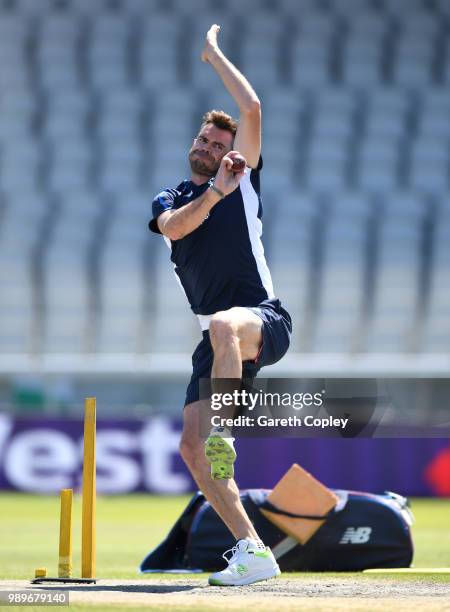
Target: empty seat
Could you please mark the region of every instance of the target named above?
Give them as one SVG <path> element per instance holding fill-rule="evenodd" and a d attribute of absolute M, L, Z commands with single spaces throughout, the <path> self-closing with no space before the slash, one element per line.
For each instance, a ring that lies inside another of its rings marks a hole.
<path fill-rule="evenodd" d="M 423 0 L 399 0 L 395 2 L 391 2 L 388 0 L 383 0 L 382 6 L 385 13 L 395 16 L 400 16 L 404 18 L 404 22 L 416 16 L 419 20 L 422 19 L 426 20 L 429 15 L 424 12 L 424 4 Z"/>
<path fill-rule="evenodd" d="M 347 85 L 363 87 L 372 87 L 374 83 L 380 83 L 383 77 L 381 67 L 380 58 L 378 54 L 372 53 L 357 53 L 352 50 L 348 52 L 350 54 L 345 61 L 343 71 L 343 80 Z"/>
<path fill-rule="evenodd" d="M 54 157 L 50 167 L 47 179 L 47 185 L 50 191 L 62 192 L 70 190 L 82 190 L 88 188 L 92 180 L 92 170 L 89 159 L 77 158 L 70 159 Z"/>
<path fill-rule="evenodd" d="M 358 347 L 360 329 L 363 313 L 365 290 L 365 277 L 367 262 L 367 236 L 368 226 L 363 219 L 346 213 L 344 206 L 338 211 L 332 208 L 332 214 L 328 217 L 321 243 L 322 249 L 322 268 L 318 308 L 316 314 L 313 350 L 320 353 L 341 352 L 350 352 Z"/>
<path fill-rule="evenodd" d="M 82 23 L 78 17 L 72 14 L 52 12 L 46 15 L 40 23 L 39 30 L 39 44 L 44 45 L 49 42 L 65 43 L 66 45 L 75 44 L 81 33 Z"/>
<path fill-rule="evenodd" d="M 125 58 L 123 57 L 118 60 L 115 58 L 99 61 L 92 61 L 90 65 L 89 73 L 89 79 L 93 88 L 101 91 L 107 89 L 116 89 L 119 87 L 127 88 L 130 83 L 130 76 Z"/>
<path fill-rule="evenodd" d="M 352 89 L 340 86 L 323 87 L 313 98 L 313 105 L 316 105 L 320 113 L 327 116 L 337 114 L 343 117 L 350 118 L 357 105 L 358 99 Z"/>
<path fill-rule="evenodd" d="M 31 260 L 25 251 L 9 251 L 0 239 L 0 353 L 26 353 L 33 349 L 33 334 L 35 329 L 34 310 L 34 290 L 31 269 Z"/>
<path fill-rule="evenodd" d="M 398 142 L 395 139 L 374 138 L 366 139 L 362 143 L 359 155 L 359 164 L 365 167 L 381 163 L 388 162 L 395 166 L 399 163 L 401 150 Z"/>
<path fill-rule="evenodd" d="M 393 87 L 387 87 L 383 88 L 378 88 L 373 91 L 368 92 L 368 102 L 373 112 L 378 112 L 382 114 L 386 114 L 388 113 L 392 116 L 395 111 L 397 116 L 402 116 L 409 109 L 411 102 L 410 97 L 405 93 L 404 89 Z"/>
<path fill-rule="evenodd" d="M 258 12 L 245 24 L 246 28 L 246 38 L 250 40 L 259 39 L 276 44 L 280 36 L 283 36 L 286 29 L 287 24 L 284 17 L 278 13 L 265 13 Z"/>
<path fill-rule="evenodd" d="M 100 316 L 97 322 L 97 350 L 101 352 L 130 353 L 136 353 L 142 350 L 143 312 L 144 305 L 143 264 L 142 252 L 135 248 L 130 248 L 129 244 L 119 249 L 115 243 L 110 243 L 109 247 L 104 252 L 100 262 L 101 282 L 99 297 L 100 303 Z"/>
<path fill-rule="evenodd" d="M 415 225 L 423 223 L 426 212 L 426 204 L 423 197 L 413 192 L 403 191 L 398 192 L 391 192 L 383 195 L 384 213 L 390 224 L 397 223 L 403 227 L 409 223 Z"/>
<path fill-rule="evenodd" d="M 161 237 L 158 245 L 153 269 L 154 275 L 153 282 L 152 299 L 154 306 L 154 312 L 152 318 L 152 326 L 148 342 L 147 349 L 156 352 L 170 353 L 191 352 L 200 338 L 200 330 L 199 325 L 192 313 L 185 295 L 174 275 L 173 265 L 170 261 L 170 252 Z"/>
<path fill-rule="evenodd" d="M 29 190 L 22 188 L 4 192 L 3 195 L 5 206 L 2 217 L 4 223 L 8 217 L 18 223 L 23 223 L 27 225 L 41 222 L 47 213 L 51 205 L 51 197 L 47 194 L 40 194 L 33 189 Z"/>
<path fill-rule="evenodd" d="M 399 181 L 398 170 L 395 164 L 393 165 L 390 160 L 384 159 L 376 163 L 370 161 L 366 164 L 364 160 L 360 167 L 357 178 L 357 186 L 369 192 L 385 192 L 397 188 Z"/>
<path fill-rule="evenodd" d="M 324 164 L 320 161 L 310 163 L 308 174 L 308 187 L 315 193 L 326 193 L 345 190 L 347 184 L 347 178 L 344 165 L 339 166 L 334 163 Z"/>
<path fill-rule="evenodd" d="M 433 80 L 432 68 L 433 54 L 433 45 L 428 41 L 422 38 L 403 41 L 397 52 L 396 65 L 394 71 L 394 79 L 396 83 L 402 86 L 425 86 Z"/>
<path fill-rule="evenodd" d="M 72 114 L 64 109 L 59 112 L 55 112 L 47 115 L 43 127 L 43 135 L 51 140 L 75 139 L 79 140 L 83 138 L 87 135 L 87 128 L 86 119 L 83 114 L 77 115 Z"/>
<path fill-rule="evenodd" d="M 65 241 L 60 245 L 53 244 L 47 252 L 45 259 L 44 272 L 44 323 L 41 349 L 45 352 L 52 353 L 79 353 L 87 351 L 89 347 L 90 331 L 90 288 L 86 253 L 82 249 L 78 240 L 76 249 L 70 247 L 69 242 Z"/>
<path fill-rule="evenodd" d="M 448 353 L 450 344 L 450 319 L 448 315 L 450 307 L 450 293 L 448 283 L 448 269 L 450 258 L 449 238 L 450 234 L 450 216 L 447 208 L 442 208 L 437 218 L 434 236 L 434 250 L 430 278 L 430 288 L 424 327 L 423 342 L 423 350 L 432 353 Z"/>
<path fill-rule="evenodd" d="M 77 14 L 84 16 L 92 17 L 94 15 L 100 15 L 106 10 L 107 6 L 107 0 L 77 0 L 71 3 L 71 11 Z"/>
<path fill-rule="evenodd" d="M 429 137 L 434 136 L 437 138 L 442 138 L 443 136 L 450 137 L 450 118 L 448 113 L 444 108 L 440 111 L 436 110 L 422 115 L 419 127 L 421 134 Z"/>
<path fill-rule="evenodd" d="M 428 88 L 421 92 L 421 100 L 424 113 L 432 113 L 436 112 L 440 114 L 447 113 L 450 109 L 450 93 L 446 87 L 437 87 L 433 88 Z"/>
<path fill-rule="evenodd" d="M 413 143 L 411 156 L 413 166 L 417 165 L 437 163 L 438 165 L 449 161 L 450 149 L 450 140 L 444 135 L 442 139 L 426 136 L 421 136 Z"/>
<path fill-rule="evenodd" d="M 68 191 L 64 191 L 57 194 L 60 205 L 63 211 L 72 214 L 72 212 L 81 216 L 86 214 L 88 217 L 99 214 L 102 206 L 102 198 L 98 193 L 87 190 Z"/>
<path fill-rule="evenodd" d="M 425 163 L 421 160 L 413 159 L 411 170 L 409 183 L 411 187 L 427 193 L 439 193 L 445 191 L 449 188 L 449 170 L 447 157 L 440 161 L 434 160 Z"/>
<path fill-rule="evenodd" d="M 30 137 L 33 124 L 32 123 L 32 112 L 21 110 L 11 112 L 7 112 L 0 114 L 0 139 L 4 142 L 13 142 L 18 139 L 23 140 Z"/>
<path fill-rule="evenodd" d="M 395 222 L 387 211 L 380 231 L 375 281 L 376 290 L 374 295 L 373 316 L 368 335 L 368 350 L 375 352 L 409 352 L 414 349 L 417 338 L 417 327 L 420 291 L 421 242 L 423 238 L 423 227 L 420 220 L 412 218 L 409 223 L 404 215 Z"/>
<path fill-rule="evenodd" d="M 268 87 L 271 84 L 277 84 L 280 80 L 280 73 L 279 58 L 275 48 L 267 45 L 267 41 L 259 41 L 257 44 L 252 41 L 248 41 L 248 43 L 243 45 L 241 53 L 241 69 L 256 89 L 257 90 Z"/>
<path fill-rule="evenodd" d="M 306 193 L 291 191 L 284 188 L 285 196 L 283 203 L 285 215 L 276 215 L 273 222 L 269 221 L 268 227 L 264 226 L 264 236 L 270 231 L 270 251 L 268 259 L 276 295 L 279 295 L 295 322 L 293 327 L 292 350 L 306 352 L 309 346 L 311 307 L 310 299 L 312 294 L 311 287 L 313 256 L 314 229 L 317 210 L 317 202 Z M 266 209 L 278 204 L 276 193 L 269 191 L 264 199 Z"/>
<path fill-rule="evenodd" d="M 109 90 L 103 93 L 102 100 L 102 109 L 104 113 L 110 114 L 118 116 L 121 114 L 131 115 L 135 117 L 139 116 L 143 106 L 141 92 L 119 88 L 116 90 Z"/>
<path fill-rule="evenodd" d="M 22 308 L 13 312 L 0 312 L 0 353 L 9 354 L 28 354 L 33 348 L 33 331 L 34 331 L 32 314 L 29 310 Z"/>
<path fill-rule="evenodd" d="M 312 140 L 309 150 L 309 157 L 312 163 L 322 163 L 326 164 L 331 163 L 341 164 L 343 168 L 348 159 L 348 150 L 347 143 L 339 140 L 334 140 L 333 138 L 321 140 L 321 139 L 316 138 Z"/>
<path fill-rule="evenodd" d="M 75 89 L 81 87 L 81 76 L 74 58 L 70 56 L 66 57 L 58 55 L 51 63 L 47 62 L 43 62 L 40 67 L 39 74 L 39 79 L 40 83 L 45 90 L 54 91 L 64 89 Z"/>
<path fill-rule="evenodd" d="M 401 23 L 401 29 L 404 37 L 420 39 L 431 39 L 435 38 L 441 28 L 441 22 L 437 16 L 433 12 L 425 10 L 418 2 L 418 10 L 415 10 L 411 5 Z"/>
<path fill-rule="evenodd" d="M 25 122 L 29 120 L 37 109 L 38 105 L 34 95 L 26 89 L 20 87 L 18 88 L 12 88 L 4 90 L 0 93 L 0 107 L 2 114 L 18 117 L 22 117 Z"/>
<path fill-rule="evenodd" d="M 88 117 L 89 113 L 92 109 L 90 97 L 84 92 L 78 88 L 74 89 L 67 88 L 60 90 L 52 91 L 51 95 L 47 95 L 47 109 L 50 114 L 55 114 L 59 115 L 64 114 L 71 114 L 82 117 Z"/>
<path fill-rule="evenodd" d="M 374 41 L 380 41 L 387 33 L 391 25 L 391 20 L 386 18 L 384 15 L 363 10 L 361 13 L 357 12 L 354 14 L 349 15 L 349 19 L 347 21 L 347 26 L 349 27 L 351 37 L 357 37 L 365 40 Z M 353 3 L 352 14 L 356 5 L 354 4 L 361 6 L 362 3 L 357 1 Z M 339 11 L 339 4 L 337 7 Z"/>
<path fill-rule="evenodd" d="M 97 122 L 96 128 L 99 139 L 107 139 L 111 138 L 120 143 L 123 139 L 128 142 L 139 139 L 140 130 L 139 117 L 131 113 L 125 115 L 119 112 L 113 111 L 112 112 L 100 115 Z"/>
<path fill-rule="evenodd" d="M 373 211 L 373 206 L 371 198 L 366 194 L 359 192 L 340 192 L 332 194 L 327 200 L 328 208 L 328 213 L 330 216 L 330 224 L 334 222 L 334 226 L 338 220 L 342 219 L 351 226 L 355 221 L 362 223 L 366 222 Z M 357 231 L 361 231 L 360 226 Z"/>
<path fill-rule="evenodd" d="M 132 160 L 109 160 L 105 162 L 100 170 L 98 178 L 100 188 L 104 191 L 109 192 L 134 190 L 140 187 L 140 167 Z"/>
<path fill-rule="evenodd" d="M 129 15 L 136 16 L 141 20 L 147 14 L 152 16 L 157 14 L 159 4 L 158 0 L 128 0 L 122 4 L 122 10 L 126 11 Z"/>
<path fill-rule="evenodd" d="M 331 79 L 330 72 L 330 50 L 327 46 L 326 42 L 314 36 L 314 37 L 306 39 L 301 39 L 292 47 L 291 73 L 290 78 L 293 84 L 305 87 L 312 86 L 323 86 L 329 83 Z"/>
<path fill-rule="evenodd" d="M 24 20 L 28 17 L 40 16 L 51 11 L 53 3 L 52 0 L 43 0 L 37 4 L 37 3 L 32 0 L 17 0 L 16 5 L 16 10 L 21 16 Z"/>
<path fill-rule="evenodd" d="M 333 35 L 336 29 L 337 23 L 333 17 L 334 16 L 316 12 L 306 12 L 300 21 L 299 26 L 301 35 L 300 40 L 303 38 L 314 39 L 314 38 L 321 39 L 325 42 Z"/>

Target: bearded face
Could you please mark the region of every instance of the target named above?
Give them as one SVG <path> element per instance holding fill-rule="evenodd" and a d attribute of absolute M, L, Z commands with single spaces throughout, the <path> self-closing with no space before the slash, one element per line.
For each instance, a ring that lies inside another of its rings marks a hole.
<path fill-rule="evenodd" d="M 192 172 L 210 178 L 216 174 L 220 165 L 220 160 L 217 160 L 207 152 L 198 149 L 194 146 L 189 153 L 189 161 Z"/>
<path fill-rule="evenodd" d="M 189 162 L 191 167 L 192 173 L 209 178 L 215 175 L 219 168 L 222 159 L 225 154 L 231 150 L 233 141 L 233 136 L 229 131 L 218 128 L 212 124 L 208 124 L 203 126 L 198 135 L 194 140 L 193 144 L 189 152 Z"/>

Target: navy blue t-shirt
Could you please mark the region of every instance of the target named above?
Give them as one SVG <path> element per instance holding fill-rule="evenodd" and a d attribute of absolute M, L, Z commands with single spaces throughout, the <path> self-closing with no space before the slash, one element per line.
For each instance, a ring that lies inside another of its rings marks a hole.
<path fill-rule="evenodd" d="M 274 298 L 271 276 L 265 260 L 261 239 L 262 231 L 262 210 L 259 175 L 262 164 L 261 158 L 256 169 L 247 169 L 236 190 L 217 203 L 200 226 L 180 240 L 172 241 L 164 237 L 171 250 L 171 259 L 175 266 L 175 272 L 179 279 L 192 309 L 198 315 L 208 315 L 236 306 L 255 306 L 264 300 Z M 212 179 L 199 186 L 186 179 L 175 188 L 164 190 L 155 197 L 152 204 L 153 217 L 149 224 L 151 231 L 158 233 L 157 218 L 165 211 L 181 208 L 204 193 L 211 183 Z"/>

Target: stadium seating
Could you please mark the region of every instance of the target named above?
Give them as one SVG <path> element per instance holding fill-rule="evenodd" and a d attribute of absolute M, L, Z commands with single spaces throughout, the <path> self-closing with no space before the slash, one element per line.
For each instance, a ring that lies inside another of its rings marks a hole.
<path fill-rule="evenodd" d="M 165 187 L 174 186 L 188 175 L 187 153 L 204 111 L 218 107 L 235 114 L 237 110 L 210 67 L 199 61 L 204 34 L 211 23 L 220 23 L 222 48 L 252 81 L 263 103 L 263 190 L 266 249 L 277 293 L 294 316 L 293 353 L 448 353 L 450 345 L 450 292 L 447 273 L 450 262 L 450 93 L 450 12 L 447 0 L 169 0 L 1 0 L 0 15 L 0 354 L 190 353 L 199 338 L 199 329 L 175 280 L 166 243 L 147 232 L 153 196 Z"/>

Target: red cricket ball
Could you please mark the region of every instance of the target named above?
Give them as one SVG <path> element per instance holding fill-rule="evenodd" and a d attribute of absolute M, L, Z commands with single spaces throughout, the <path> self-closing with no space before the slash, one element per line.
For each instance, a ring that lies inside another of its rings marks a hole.
<path fill-rule="evenodd" d="M 241 155 L 236 155 L 233 159 L 232 171 L 235 172 L 241 172 L 246 166 L 246 162 L 245 158 Z"/>

